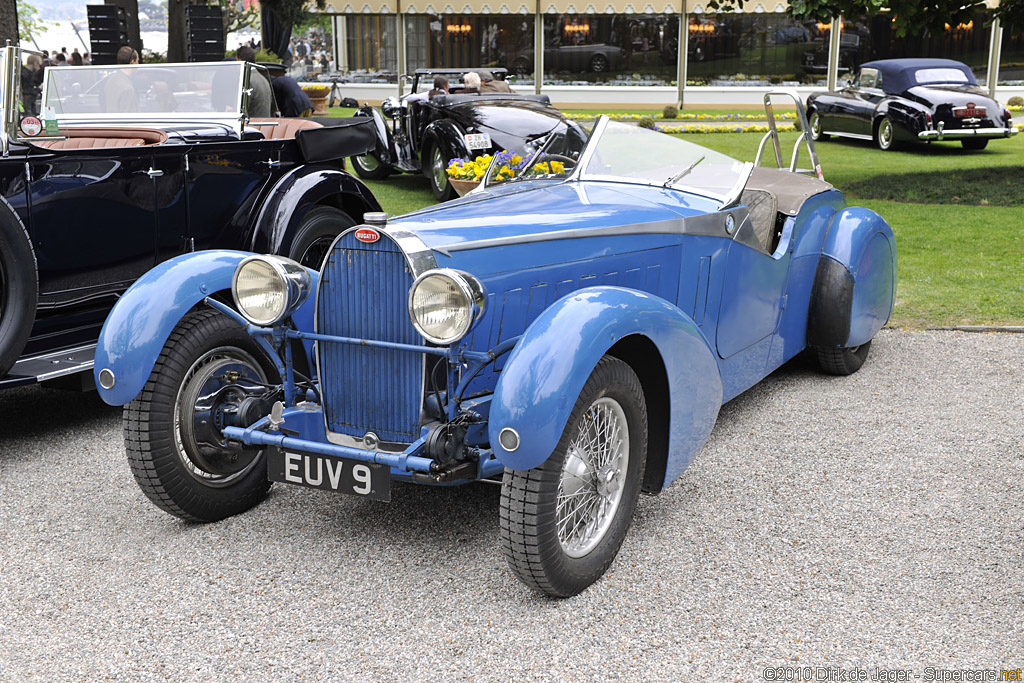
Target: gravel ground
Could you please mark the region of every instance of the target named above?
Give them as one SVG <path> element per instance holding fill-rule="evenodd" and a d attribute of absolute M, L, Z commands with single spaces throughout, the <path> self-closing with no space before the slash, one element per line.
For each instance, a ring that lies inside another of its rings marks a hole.
<path fill-rule="evenodd" d="M 725 407 L 709 442 L 684 476 L 658 498 L 644 497 L 623 548 L 607 576 L 577 598 L 557 602 L 528 592 L 506 568 L 497 544 L 499 487 L 483 484 L 448 490 L 398 485 L 390 505 L 277 485 L 265 503 L 249 513 L 210 526 L 184 523 L 154 508 L 136 487 L 124 459 L 119 410 L 106 407 L 94 396 L 33 389 L 0 393 L 0 680 L 398 680 L 761 680 L 765 666 L 903 668 L 924 679 L 925 669 L 1013 669 L 1024 665 L 1024 335 L 885 331 L 877 338 L 865 368 L 851 378 L 824 378 L 798 359 Z"/>

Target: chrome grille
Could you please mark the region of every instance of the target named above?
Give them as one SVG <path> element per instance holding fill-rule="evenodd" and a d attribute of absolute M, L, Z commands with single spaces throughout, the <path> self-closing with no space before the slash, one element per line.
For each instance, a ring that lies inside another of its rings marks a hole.
<path fill-rule="evenodd" d="M 324 408 L 328 432 L 360 438 L 372 430 L 383 442 L 410 443 L 418 437 L 423 388 L 423 354 L 343 343 L 319 342 L 317 346 Z M 366 244 L 355 239 L 355 231 L 350 231 L 336 241 L 321 274 L 317 304 L 317 331 L 323 334 L 408 344 L 423 344 L 411 322 L 407 310 L 407 296 L 413 277 L 405 255 L 384 232 L 376 243 Z"/>

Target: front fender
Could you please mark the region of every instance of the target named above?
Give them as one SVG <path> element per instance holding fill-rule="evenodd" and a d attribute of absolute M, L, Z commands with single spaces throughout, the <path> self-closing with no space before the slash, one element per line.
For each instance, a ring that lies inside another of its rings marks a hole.
<path fill-rule="evenodd" d="M 889 319 L 894 306 L 897 276 L 897 247 L 892 229 L 880 215 L 866 208 L 854 207 L 839 211 L 833 218 L 824 242 L 815 278 L 809 311 L 807 340 L 809 345 L 825 347 L 855 347 L 870 341 Z"/>
<path fill-rule="evenodd" d="M 126 405 L 140 393 L 173 329 L 188 312 L 206 297 L 231 289 L 232 276 L 238 263 L 251 254 L 239 251 L 211 250 L 178 256 L 162 263 L 146 273 L 129 288 L 112 309 L 101 330 L 96 349 L 94 368 L 97 389 L 103 401 L 111 405 Z M 310 297 L 292 317 L 299 329 L 313 330 L 314 297 Z M 114 373 L 115 385 L 106 390 L 99 381 L 99 372 L 109 370 Z M 311 291 L 316 291 L 317 273 L 309 271 L 313 279 Z"/>
<path fill-rule="evenodd" d="M 381 207 L 372 193 L 361 181 L 335 167 L 323 164 L 306 164 L 291 171 L 281 178 L 272 190 L 257 219 L 250 250 L 259 253 L 271 253 L 287 255 L 298 228 L 310 209 L 332 197 L 340 197 L 342 206 L 358 224 L 362 221 L 363 214 L 368 211 L 380 211 Z"/>
<path fill-rule="evenodd" d="M 382 162 L 389 165 L 395 162 L 395 156 L 389 133 L 383 113 L 367 105 L 358 109 L 354 114 L 355 117 L 368 117 L 373 119 L 375 133 L 377 140 L 377 152 Z"/>
<path fill-rule="evenodd" d="M 449 119 L 439 119 L 428 124 L 423 135 L 424 143 L 430 142 L 439 146 L 445 153 L 449 159 L 456 158 L 469 158 L 474 157 L 466 147 L 463 132 L 457 123 Z M 423 144 L 421 148 L 423 155 L 421 161 L 422 167 L 425 171 L 429 170 L 431 160 L 427 157 L 431 144 Z"/>
<path fill-rule="evenodd" d="M 570 412 L 586 381 L 601 357 L 618 341 L 636 334 L 652 340 L 663 358 L 669 389 L 669 456 L 664 483 L 669 483 L 682 472 L 705 442 L 715 422 L 723 397 L 722 381 L 713 350 L 693 320 L 669 302 L 648 293 L 618 287 L 604 286 L 581 289 L 555 302 L 529 326 L 501 372 L 491 404 L 488 428 L 490 443 L 497 460 L 510 469 L 527 470 L 542 464 L 553 452 L 565 428 Z M 506 426 L 517 430 L 521 443 L 513 453 L 504 449 L 499 442 L 498 435 Z"/>

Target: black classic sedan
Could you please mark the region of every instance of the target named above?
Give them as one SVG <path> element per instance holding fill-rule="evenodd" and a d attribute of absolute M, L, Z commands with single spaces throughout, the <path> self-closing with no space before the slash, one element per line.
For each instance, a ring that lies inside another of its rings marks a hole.
<path fill-rule="evenodd" d="M 352 157 L 353 168 L 365 179 L 384 179 L 393 172 L 422 173 L 428 178 L 435 198 L 443 202 L 456 196 L 446 172 L 450 160 L 458 158 L 469 159 L 506 150 L 526 155 L 551 134 L 564 143 L 555 145 L 553 152 L 582 148 L 587 133 L 552 106 L 547 95 L 527 95 L 500 92 L 462 93 L 461 76 L 472 69 L 420 69 L 415 72 L 410 93 L 402 98 L 392 97 L 384 101 L 379 111 L 367 105 L 357 110 L 356 117 L 373 117 L 378 137 L 377 148 L 370 153 Z M 436 75 L 443 75 L 449 79 L 451 89 L 448 95 L 427 97 Z M 493 69 L 493 75 L 498 82 L 504 80 L 506 69 Z"/>
<path fill-rule="evenodd" d="M 916 58 L 871 61 L 862 65 L 853 80 L 837 92 L 814 93 L 807 100 L 807 110 L 812 136 L 817 142 L 833 135 L 874 141 L 881 150 L 891 150 L 901 142 L 922 141 L 960 141 L 965 149 L 983 150 L 991 138 L 1007 138 L 1019 132 L 1012 124 L 1010 112 L 980 88 L 970 68 L 962 63 L 949 59 Z"/>
<path fill-rule="evenodd" d="M 310 265 L 318 265 L 336 235 L 381 206 L 363 183 L 343 170 L 344 157 L 372 148 L 375 138 L 367 121 L 345 120 L 342 126 L 329 127 L 309 119 L 250 119 L 245 115 L 250 79 L 264 77 L 244 62 L 48 68 L 38 118 L 18 112 L 20 49 L 0 48 L 0 144 L 0 388 L 45 381 L 70 385 L 90 378 L 95 342 L 108 311 L 136 279 L 157 264 L 180 254 L 205 249 L 267 250 Z"/>

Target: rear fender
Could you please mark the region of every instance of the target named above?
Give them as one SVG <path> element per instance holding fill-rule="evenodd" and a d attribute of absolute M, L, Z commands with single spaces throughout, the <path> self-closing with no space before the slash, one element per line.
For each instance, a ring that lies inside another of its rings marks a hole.
<path fill-rule="evenodd" d="M 878 214 L 865 208 L 853 207 L 838 212 L 833 218 L 824 242 L 814 282 L 808 316 L 807 345 L 825 347 L 855 347 L 870 341 L 889 319 L 894 305 L 897 274 L 897 249 L 892 229 Z"/>
<path fill-rule="evenodd" d="M 273 189 L 258 216 L 250 250 L 257 253 L 271 253 L 287 255 L 298 229 L 310 209 L 325 204 L 344 210 L 357 224 L 362 222 L 362 215 L 368 211 L 380 211 L 381 207 L 372 193 L 362 182 L 345 172 L 327 164 L 307 164 L 293 170 L 281 178 Z"/>
<path fill-rule="evenodd" d="M 164 262 L 149 271 L 136 281 L 117 302 L 105 321 L 98 340 L 94 369 L 96 385 L 102 400 L 111 405 L 126 405 L 140 393 L 150 375 L 158 357 L 172 331 L 186 314 L 207 297 L 230 291 L 233 274 L 238 263 L 251 254 L 239 251 L 211 250 L 182 255 Z M 312 330 L 315 306 L 311 295 L 292 318 L 299 329 Z M 104 389 L 98 380 L 102 370 L 112 371 L 116 382 L 111 389 Z M 313 279 L 311 291 L 315 291 L 318 277 L 317 272 L 309 271 Z M 311 343 L 306 348 L 307 356 L 312 357 Z"/>
<path fill-rule="evenodd" d="M 529 326 L 502 370 L 492 399 L 488 430 L 490 443 L 497 460 L 510 469 L 525 470 L 539 466 L 552 454 L 564 430 L 572 408 L 585 383 L 602 356 L 618 341 L 636 334 L 652 340 L 664 360 L 669 389 L 670 418 L 666 472 L 662 487 L 674 480 L 687 467 L 706 440 L 716 420 L 723 396 L 722 383 L 713 350 L 690 317 L 663 299 L 647 293 L 618 287 L 603 286 L 582 289 L 555 302 Z M 502 447 L 498 437 L 505 427 L 516 430 L 521 442 L 514 452 Z"/>

